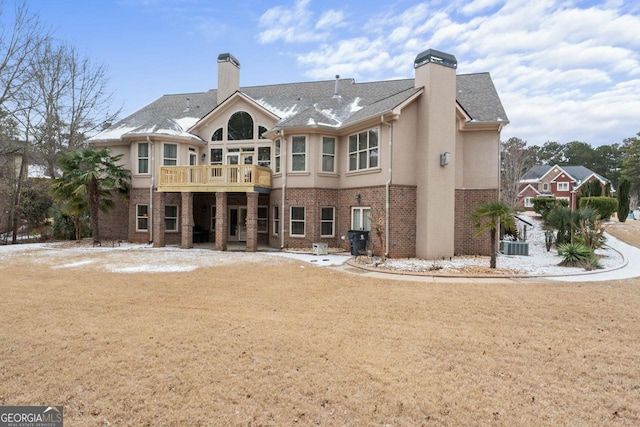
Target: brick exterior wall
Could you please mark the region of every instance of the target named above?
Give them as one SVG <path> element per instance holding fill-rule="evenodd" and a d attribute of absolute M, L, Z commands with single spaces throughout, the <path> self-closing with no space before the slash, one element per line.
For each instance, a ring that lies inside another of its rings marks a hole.
<path fill-rule="evenodd" d="M 107 240 L 128 240 L 128 222 L 127 220 L 129 208 L 131 202 L 117 197 L 112 198 L 114 205 L 107 214 L 99 210 L 99 222 L 100 238 Z"/>
<path fill-rule="evenodd" d="M 474 238 L 476 230 L 470 217 L 471 213 L 483 202 L 494 200 L 498 199 L 498 189 L 456 189 L 455 200 L 455 212 L 456 218 L 454 230 L 454 251 L 455 255 L 482 255 L 486 256 L 490 255 L 490 237 L 488 232 Z"/>
<path fill-rule="evenodd" d="M 351 227 L 351 207 L 371 207 L 371 215 L 373 219 L 385 216 L 385 186 L 343 189 L 345 190 L 310 188 L 286 188 L 285 208 L 281 207 L 282 189 L 274 189 L 271 193 L 269 234 L 270 238 L 269 243 L 271 247 L 280 247 L 282 237 L 273 235 L 273 206 L 279 206 L 281 224 L 285 224 L 284 248 L 311 248 L 314 243 L 326 243 L 331 247 L 340 247 L 348 251 L 350 247 L 348 232 Z M 416 213 L 416 186 L 390 186 L 391 207 L 390 218 L 390 256 L 396 258 L 415 257 Z M 305 206 L 305 237 L 292 237 L 289 233 L 290 206 Z M 335 207 L 334 237 L 320 237 L 321 207 Z M 372 224 L 369 247 L 378 255 L 384 250 Z"/>

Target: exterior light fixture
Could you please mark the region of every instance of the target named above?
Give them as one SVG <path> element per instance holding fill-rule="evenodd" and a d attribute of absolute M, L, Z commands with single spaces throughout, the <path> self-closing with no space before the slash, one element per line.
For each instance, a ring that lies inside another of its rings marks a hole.
<path fill-rule="evenodd" d="M 440 166 L 445 166 L 449 164 L 451 155 L 450 152 L 445 152 L 440 155 Z"/>

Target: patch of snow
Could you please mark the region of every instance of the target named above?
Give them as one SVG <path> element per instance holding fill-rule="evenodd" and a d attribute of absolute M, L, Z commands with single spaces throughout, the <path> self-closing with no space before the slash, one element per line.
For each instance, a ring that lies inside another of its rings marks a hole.
<path fill-rule="evenodd" d="M 270 104 L 261 98 L 262 99 L 256 99 L 255 102 L 279 117 L 281 119 L 285 119 L 291 117 L 297 113 L 296 108 L 297 108 L 297 104 L 287 107 L 283 109 L 276 107 Z"/>
<path fill-rule="evenodd" d="M 535 276 L 572 275 L 585 273 L 584 268 L 574 267 L 563 267 L 558 265 L 562 259 L 557 253 L 557 249 L 553 246 L 550 251 L 546 250 L 544 229 L 540 220 L 536 218 L 526 218 L 532 223 L 533 227 L 527 226 L 527 242 L 529 242 L 529 256 L 497 254 L 497 269 L 508 270 L 517 274 Z M 441 260 L 399 259 L 389 259 L 379 266 L 389 269 L 410 272 L 420 272 L 435 271 L 457 273 L 464 267 L 474 266 L 483 267 L 489 267 L 490 258 L 486 256 L 464 256 Z M 615 268 L 623 265 L 625 259 L 615 250 L 608 245 L 596 250 L 596 254 L 600 256 L 600 263 L 604 270 Z M 613 240 L 612 236 L 607 235 L 607 243 Z"/>
<path fill-rule="evenodd" d="M 124 135 L 136 129 L 135 127 L 123 125 L 116 128 L 109 128 L 105 130 L 90 138 L 89 137 L 89 141 L 121 139 L 123 135 Z"/>
<path fill-rule="evenodd" d="M 94 260 L 90 260 L 86 259 L 88 260 L 83 260 L 71 263 L 54 266 L 52 268 L 56 269 L 63 268 L 71 268 L 78 267 L 86 265 L 91 264 L 95 261 Z"/>
<path fill-rule="evenodd" d="M 359 97 L 356 97 L 353 102 L 349 105 L 349 112 L 351 113 L 355 113 L 365 107 L 358 105 L 361 100 Z"/>
<path fill-rule="evenodd" d="M 182 118 L 174 120 L 182 127 L 182 129 L 186 131 L 196 124 L 200 119 L 196 117 L 184 117 Z"/>
<path fill-rule="evenodd" d="M 314 119 L 313 118 L 309 118 L 308 122 L 307 123 L 308 126 L 312 126 L 316 125 L 316 123 Z"/>

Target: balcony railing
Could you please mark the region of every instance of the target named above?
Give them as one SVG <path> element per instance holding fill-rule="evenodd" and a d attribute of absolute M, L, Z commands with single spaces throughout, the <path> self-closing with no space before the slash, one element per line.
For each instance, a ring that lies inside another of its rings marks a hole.
<path fill-rule="evenodd" d="M 254 191 L 258 188 L 271 189 L 271 168 L 254 165 L 208 165 L 206 166 L 160 166 L 158 191 L 194 191 L 198 192 L 235 191 Z"/>

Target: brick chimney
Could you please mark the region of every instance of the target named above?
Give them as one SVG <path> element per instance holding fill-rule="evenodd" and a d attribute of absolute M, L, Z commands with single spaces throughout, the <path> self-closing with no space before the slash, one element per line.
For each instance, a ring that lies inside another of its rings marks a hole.
<path fill-rule="evenodd" d="M 217 99 L 217 103 L 220 104 L 239 89 L 240 67 L 240 63 L 234 56 L 229 53 L 223 53 L 218 56 L 218 78 Z"/>
<path fill-rule="evenodd" d="M 454 55 L 430 49 L 417 55 L 414 63 L 415 71 L 415 88 L 423 88 L 424 92 L 418 101 L 418 144 L 416 148 L 416 162 L 415 166 L 418 189 L 417 200 L 417 217 L 426 219 L 417 230 L 416 243 L 416 257 L 428 259 L 439 259 L 450 257 L 454 255 L 455 195 L 455 171 L 457 166 L 455 153 L 456 143 L 456 75 L 457 61 Z"/>

